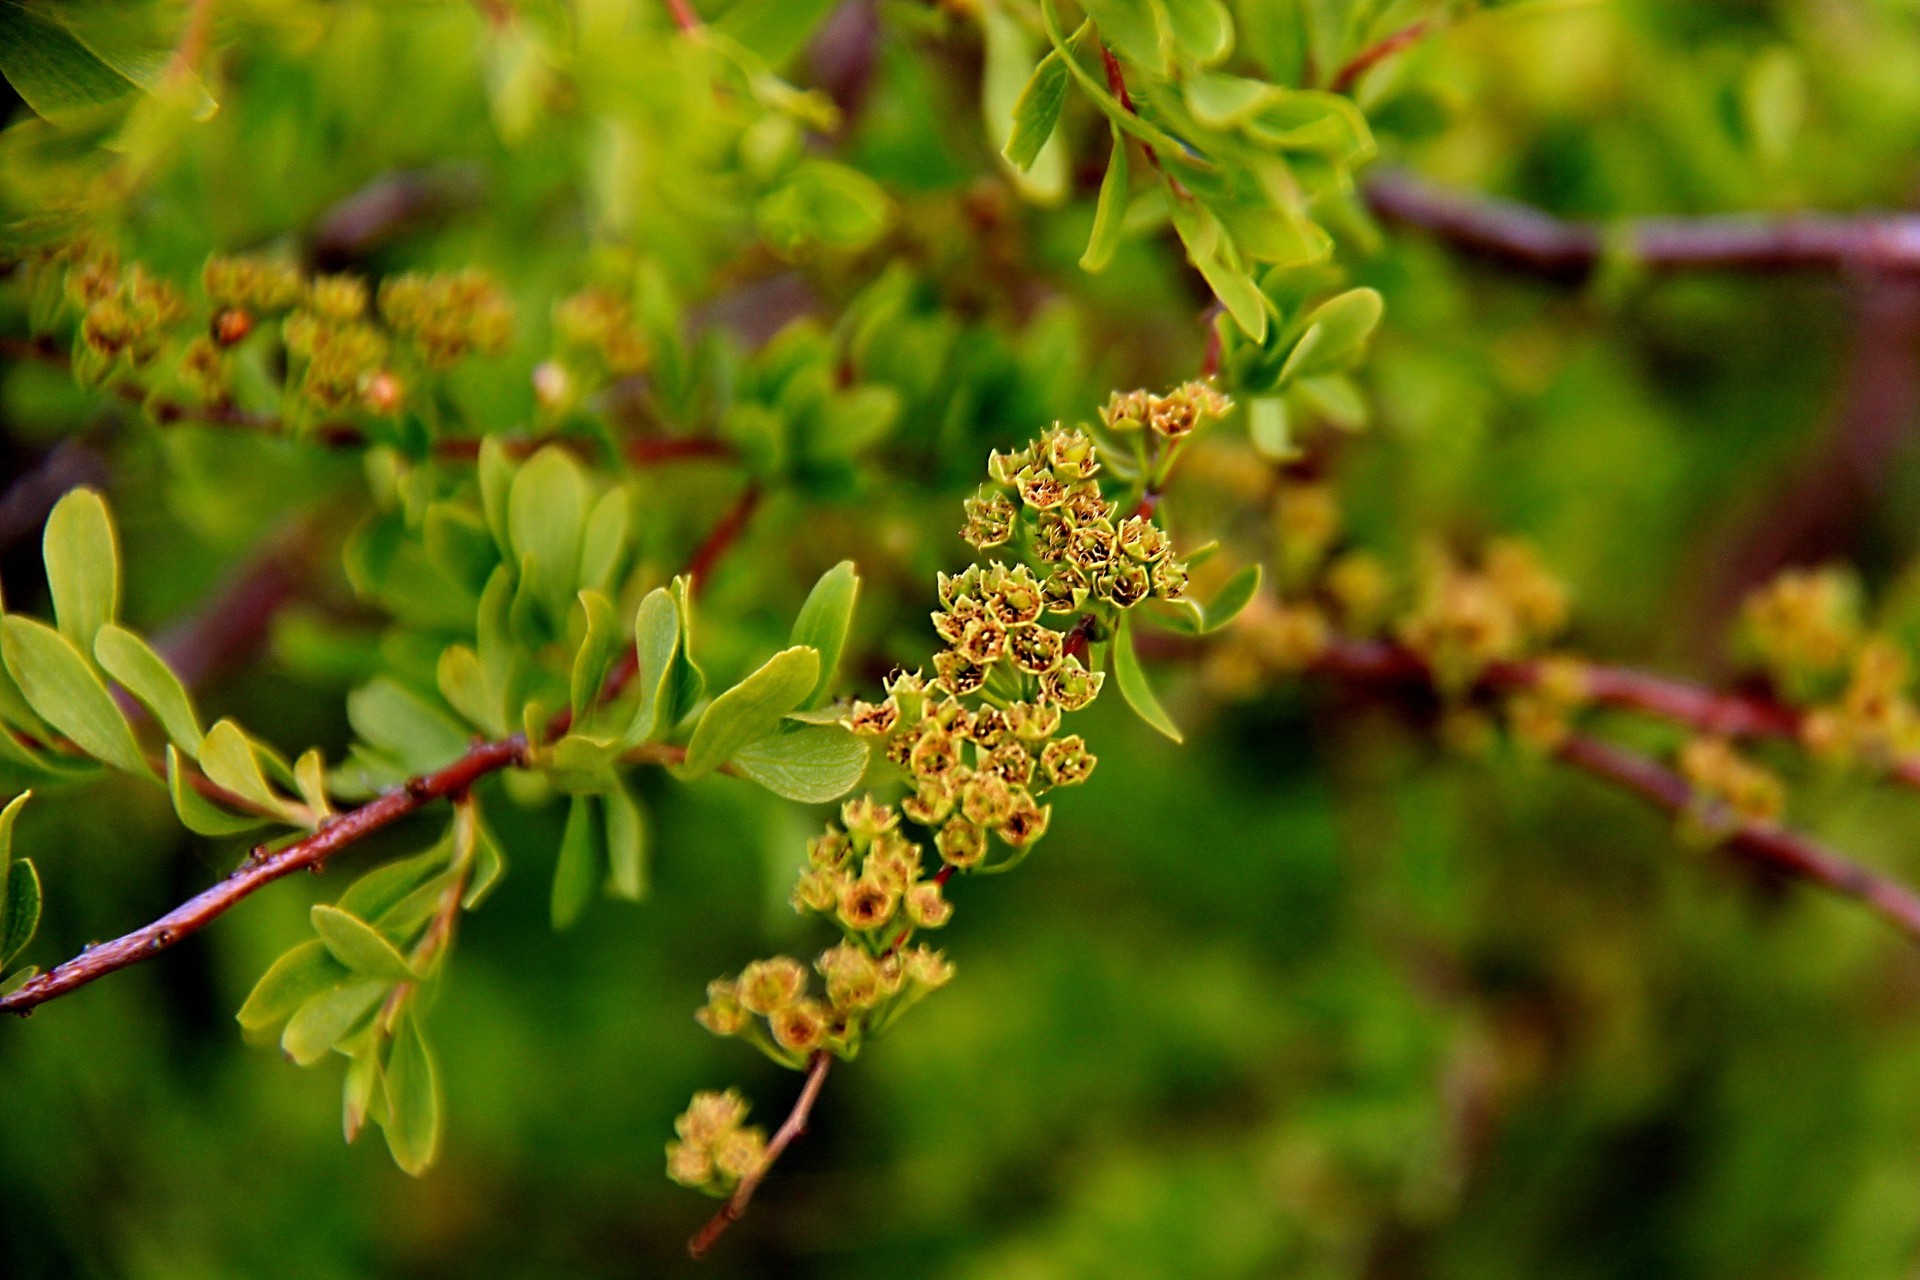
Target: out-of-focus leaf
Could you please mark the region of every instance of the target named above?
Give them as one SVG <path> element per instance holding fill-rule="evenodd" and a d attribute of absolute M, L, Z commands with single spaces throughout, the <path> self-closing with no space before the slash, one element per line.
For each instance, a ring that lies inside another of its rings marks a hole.
<path fill-rule="evenodd" d="M 306 999 L 291 1016 L 281 1038 L 282 1050 L 299 1066 L 310 1066 L 317 1062 L 374 1011 L 391 989 L 392 983 L 375 979 L 347 980 L 324 989 Z"/>
<path fill-rule="evenodd" d="M 1099 190 L 1093 226 L 1087 247 L 1079 263 L 1083 270 L 1094 273 L 1102 272 L 1109 264 L 1121 240 L 1129 192 L 1130 170 L 1125 137 L 1117 127 L 1111 127 L 1112 143 L 1107 168 Z"/>
<path fill-rule="evenodd" d="M 571 799 L 553 881 L 550 908 L 552 924 L 558 930 L 570 928 L 579 918 L 600 879 L 601 856 L 593 814 L 593 799 L 585 795 L 575 795 Z"/>
<path fill-rule="evenodd" d="M 608 866 L 608 893 L 630 901 L 641 901 L 646 895 L 649 887 L 647 826 L 645 813 L 640 803 L 623 784 L 605 793 L 603 797 L 606 847 Z"/>
<path fill-rule="evenodd" d="M 412 981 L 419 977 L 395 946 L 364 920 L 337 907 L 317 903 L 311 910 L 311 919 L 316 932 L 333 956 L 354 973 L 398 983 Z"/>
<path fill-rule="evenodd" d="M 346 981 L 349 973 L 331 954 L 320 939 L 314 938 L 299 944 L 279 957 L 256 984 L 236 1016 L 244 1032 L 252 1039 L 286 1021 L 311 998 Z"/>
<path fill-rule="evenodd" d="M 410 1010 L 397 1021 L 385 1074 L 386 1112 L 383 1128 L 395 1163 L 411 1176 L 420 1176 L 431 1164 L 437 1153 L 441 1130 L 440 1090 L 434 1059 L 418 1025 L 418 1016 Z"/>
<path fill-rule="evenodd" d="M 820 671 L 816 686 L 801 705 L 807 708 L 818 706 L 827 698 L 845 645 L 857 600 L 860 582 L 856 567 L 852 561 L 842 561 L 824 574 L 816 583 L 798 614 L 790 634 L 789 645 L 809 647 L 817 651 Z"/>

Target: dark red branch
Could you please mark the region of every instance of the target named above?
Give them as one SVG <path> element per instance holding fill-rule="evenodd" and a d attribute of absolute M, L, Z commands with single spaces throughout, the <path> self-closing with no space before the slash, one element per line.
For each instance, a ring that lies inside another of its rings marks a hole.
<path fill-rule="evenodd" d="M 757 1187 L 786 1148 L 805 1131 L 810 1113 L 822 1089 L 834 1057 L 824 1050 L 815 1052 L 811 1059 L 803 1088 L 786 1120 L 769 1141 L 761 1165 L 741 1181 L 730 1199 L 689 1242 L 688 1251 L 696 1259 L 704 1256 L 727 1230 L 743 1216 Z"/>
<path fill-rule="evenodd" d="M 699 17 L 687 0 L 666 0 L 667 5 L 678 28 L 684 33 L 694 33 L 699 31 L 702 25 Z"/>
<path fill-rule="evenodd" d="M 1410 24 L 1391 33 L 1374 44 L 1360 51 L 1338 70 L 1328 86 L 1333 93 L 1347 93 L 1365 73 L 1381 62 L 1417 44 L 1437 28 L 1434 19 L 1424 19 Z"/>
<path fill-rule="evenodd" d="M 685 571 L 692 579 L 696 592 L 704 588 L 713 570 L 743 533 L 762 497 L 757 481 L 748 485 L 735 502 L 713 527 L 689 560 Z"/>
<path fill-rule="evenodd" d="M 1704 270 L 1767 272 L 1810 270 L 1920 274 L 1920 216 L 1899 214 L 1669 217 L 1649 217 L 1623 223 L 1616 236 L 1594 224 L 1565 220 L 1517 202 L 1447 191 L 1404 171 L 1379 171 L 1366 186 L 1367 200 L 1377 216 L 1386 221 L 1422 229 L 1459 251 L 1520 271 L 1570 283 L 1585 280 L 1602 260 L 1610 239 L 1621 245 L 1641 267 L 1657 272 Z"/>
<path fill-rule="evenodd" d="M 446 768 L 419 778 L 323 825 L 318 831 L 270 854 L 262 845 L 232 875 L 156 921 L 111 942 L 97 946 L 35 978 L 0 1000 L 0 1012 L 23 1014 L 39 1005 L 160 952 L 200 929 L 270 882 L 304 868 L 318 868 L 341 849 L 437 800 L 464 792 L 483 776 L 527 761 L 528 743 L 522 734 L 501 741 L 479 744 Z"/>

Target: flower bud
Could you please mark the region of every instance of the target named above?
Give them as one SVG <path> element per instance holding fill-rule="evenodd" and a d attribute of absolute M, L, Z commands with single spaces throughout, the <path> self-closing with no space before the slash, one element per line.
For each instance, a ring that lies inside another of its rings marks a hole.
<path fill-rule="evenodd" d="M 1041 754 L 1041 765 L 1050 786 L 1068 786 L 1083 783 L 1090 775 L 1096 762 L 1095 757 L 1086 750 L 1084 740 L 1078 735 L 1071 735 L 1047 743 Z"/>
<path fill-rule="evenodd" d="M 806 983 L 806 971 L 798 961 L 786 956 L 750 963 L 741 973 L 736 985 L 737 998 L 742 1006 L 751 1013 L 767 1016 L 793 1003 L 803 995 Z"/>
<path fill-rule="evenodd" d="M 735 983 L 726 979 L 714 979 L 707 986 L 707 1003 L 695 1013 L 696 1021 L 717 1036 L 727 1037 L 739 1034 L 748 1024 L 749 1014 L 739 1005 Z"/>
<path fill-rule="evenodd" d="M 1039 806 L 1029 793 L 1022 789 L 1015 793 L 1012 805 L 997 829 L 997 833 L 1003 841 L 1015 848 L 1025 848 L 1044 836 L 1050 822 L 1051 806 Z"/>
<path fill-rule="evenodd" d="M 951 918 L 952 906 L 943 896 L 940 885 L 932 881 L 925 881 L 913 886 L 905 895 L 905 908 L 908 917 L 917 928 L 940 928 Z"/>
<path fill-rule="evenodd" d="M 1101 469 L 1093 441 L 1079 430 L 1065 430 L 1056 428 L 1044 437 L 1043 443 L 1047 465 L 1059 479 L 1070 482 L 1089 479 Z"/>
<path fill-rule="evenodd" d="M 809 1053 L 821 1045 L 826 1031 L 824 1012 L 815 1000 L 808 999 L 798 1001 L 775 1012 L 769 1020 L 770 1031 L 776 1043 L 791 1053 L 800 1054 Z"/>
<path fill-rule="evenodd" d="M 947 822 L 936 836 L 936 846 L 944 861 L 960 869 L 965 869 L 978 864 L 986 853 L 986 832 L 963 817 L 954 817 Z"/>
<path fill-rule="evenodd" d="M 848 799 L 842 804 L 841 821 L 858 847 L 865 847 L 881 834 L 896 828 L 900 817 L 891 807 L 880 803 L 868 793 Z"/>
<path fill-rule="evenodd" d="M 840 898 L 851 878 L 845 870 L 837 868 L 816 868 L 800 874 L 789 900 L 797 913 L 813 912 L 827 915 L 835 912 Z"/>

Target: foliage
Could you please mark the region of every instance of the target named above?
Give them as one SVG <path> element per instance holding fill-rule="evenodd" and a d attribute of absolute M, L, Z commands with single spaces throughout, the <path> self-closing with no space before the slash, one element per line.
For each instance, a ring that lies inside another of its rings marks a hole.
<path fill-rule="evenodd" d="M 438 1273 L 485 1255 L 507 1274 L 662 1269 L 691 1212 L 660 1174 L 727 1200 L 702 1248 L 763 1190 L 737 1265 L 966 1275 L 1577 1274 L 1898 1274 L 1912 1264 L 1910 988 L 1920 901 L 1901 885 L 1920 770 L 1908 470 L 1899 449 L 1913 291 L 1843 245 L 1854 281 L 1680 279 L 1636 214 L 1857 208 L 1909 198 L 1920 48 L 1905 3 L 1593 6 L 1460 0 L 703 0 L 0 2 L 0 73 L 18 99 L 0 142 L 0 324 L 7 473 L 0 552 L 0 1001 L 45 1014 L 0 1036 L 0 1256 L 21 1273 Z M 1581 290 L 1501 278 L 1415 233 L 1367 185 L 1380 157 L 1600 222 Z M 316 1135 L 323 1073 L 350 1143 L 372 1122 L 407 1180 Z M 1861 386 L 1827 447 L 1809 432 L 1845 369 Z M 1668 810 L 1646 824 L 1556 760 Z M 231 1053 L 227 1010 L 244 1033 L 312 1073 Z M 315 893 L 276 880 L 343 862 Z M 259 1195 L 207 1194 L 244 1167 Z"/>

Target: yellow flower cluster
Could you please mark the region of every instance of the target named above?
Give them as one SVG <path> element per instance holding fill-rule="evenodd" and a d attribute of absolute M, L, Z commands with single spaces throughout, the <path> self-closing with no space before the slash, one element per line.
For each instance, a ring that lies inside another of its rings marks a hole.
<path fill-rule="evenodd" d="M 599 363 L 608 375 L 616 380 L 644 372 L 652 355 L 646 338 L 635 325 L 631 305 L 610 291 L 591 287 L 562 300 L 554 309 L 554 330 L 563 347 L 571 355 L 586 356 Z"/>
<path fill-rule="evenodd" d="M 1568 609 L 1565 588 L 1541 567 L 1531 547 L 1513 540 L 1498 540 L 1488 545 L 1477 568 L 1465 566 L 1440 551 L 1426 557 L 1414 607 L 1395 628 L 1400 642 L 1425 660 L 1444 692 L 1465 690 L 1494 662 L 1515 659 L 1536 651 L 1564 628 Z"/>
<path fill-rule="evenodd" d="M 123 270 L 118 255 L 109 249 L 76 249 L 64 273 L 67 300 L 80 310 L 81 371 L 98 377 L 119 361 L 135 368 L 149 363 L 161 351 L 167 328 L 177 323 L 185 313 L 184 298 L 172 284 L 150 274 L 139 264 Z"/>
<path fill-rule="evenodd" d="M 1784 786 L 1776 775 L 1741 756 L 1724 738 L 1702 736 L 1683 745 L 1679 757 L 1680 770 L 1706 805 L 1687 815 L 1710 835 L 1724 835 L 1729 820 L 1769 823 L 1778 818 L 1785 804 Z"/>
<path fill-rule="evenodd" d="M 688 1109 L 675 1121 L 677 1139 L 667 1144 L 667 1167 L 670 1178 L 682 1185 L 718 1196 L 729 1195 L 742 1179 L 757 1171 L 765 1159 L 765 1137 L 760 1129 L 743 1126 L 748 1107 L 739 1093 L 730 1089 L 724 1092 L 706 1091 L 695 1094 Z"/>
<path fill-rule="evenodd" d="M 513 332 L 513 307 L 488 274 L 472 268 L 450 273 L 428 274 L 409 272 L 383 281 L 378 292 L 381 318 L 394 333 L 411 343 L 428 369 L 443 369 L 472 354 L 497 355 L 506 349 Z"/>
<path fill-rule="evenodd" d="M 1747 645 L 1764 668 L 1791 697 L 1807 698 L 1843 670 L 1861 639 L 1859 582 L 1842 569 L 1786 571 L 1747 599 L 1741 611 Z"/>

